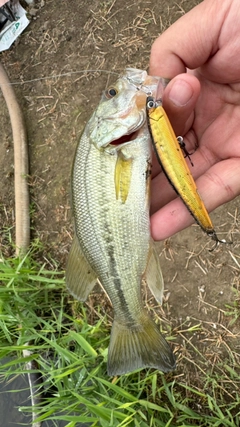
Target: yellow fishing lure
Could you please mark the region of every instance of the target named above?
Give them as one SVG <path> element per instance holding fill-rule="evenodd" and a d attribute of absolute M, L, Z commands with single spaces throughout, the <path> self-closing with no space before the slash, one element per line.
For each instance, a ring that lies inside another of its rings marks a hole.
<path fill-rule="evenodd" d="M 197 187 L 186 162 L 179 143 L 172 128 L 171 124 L 165 111 L 161 104 L 152 97 L 148 95 L 146 103 L 147 117 L 149 129 L 152 139 L 153 146 L 158 160 L 166 176 L 176 192 L 180 197 L 196 221 L 204 231 L 218 243 L 219 242 L 226 243 L 225 240 L 219 240 L 213 227 L 213 225 L 205 206 L 198 192 Z"/>

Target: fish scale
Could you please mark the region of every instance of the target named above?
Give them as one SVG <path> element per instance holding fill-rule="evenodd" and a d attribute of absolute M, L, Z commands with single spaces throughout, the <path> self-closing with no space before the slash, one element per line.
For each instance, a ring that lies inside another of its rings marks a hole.
<path fill-rule="evenodd" d="M 133 294 L 135 289 L 139 292 L 138 287 L 134 286 L 133 279 L 139 282 L 144 271 L 142 266 L 146 265 L 147 250 L 136 250 L 137 241 L 135 232 L 140 232 L 144 236 L 140 243 L 148 248 L 150 234 L 148 212 L 144 216 L 145 194 L 142 190 L 137 191 L 143 187 L 132 185 L 129 191 L 129 198 L 125 205 L 116 199 L 113 177 L 118 153 L 111 155 L 103 151 L 97 157 L 98 151 L 93 144 L 88 152 L 83 138 L 83 142 L 77 152 L 75 161 L 76 169 L 72 172 L 77 178 L 73 187 L 73 203 L 75 211 L 84 213 L 82 219 L 78 220 L 79 216 L 74 214 L 76 231 L 80 244 L 84 249 L 87 245 L 85 252 L 92 267 L 99 279 L 105 286 L 112 303 L 118 307 L 121 303 L 119 297 L 115 290 L 113 278 L 117 279 L 121 276 L 122 289 L 125 283 L 126 292 L 130 292 L 131 296 L 130 301 L 135 301 Z M 145 147 L 141 140 L 137 151 L 136 142 L 131 149 L 137 152 L 136 157 L 142 159 L 143 152 L 146 158 L 146 148 L 150 157 L 148 138 L 146 138 Z M 92 204 L 92 210 L 86 209 L 89 203 L 85 194 L 88 194 Z M 84 162 L 84 174 L 77 165 Z M 140 216 L 136 215 L 135 208 L 139 205 Z M 140 299 L 138 294 L 138 301 L 137 314 L 140 307 Z M 117 258 L 118 265 L 114 266 Z M 139 179 L 144 176 L 140 173 Z M 82 225 L 86 220 L 86 226 Z M 108 169 L 104 168 L 107 163 Z M 141 231 L 143 225 L 145 229 Z M 128 220 L 131 215 L 131 221 Z"/>

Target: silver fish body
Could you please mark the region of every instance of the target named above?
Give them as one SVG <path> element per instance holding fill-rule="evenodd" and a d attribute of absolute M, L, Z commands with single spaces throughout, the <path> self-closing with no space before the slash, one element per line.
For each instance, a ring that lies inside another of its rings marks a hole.
<path fill-rule="evenodd" d="M 145 104 L 147 94 L 156 92 L 157 79 L 148 77 L 145 71 L 130 69 L 103 95 L 99 105 L 87 124 L 78 145 L 72 172 L 72 204 L 76 235 L 73 242 L 69 257 L 66 274 L 67 285 L 71 293 L 80 300 L 85 300 L 98 279 L 110 298 L 114 311 L 114 318 L 108 356 L 108 375 L 123 374 L 142 367 L 154 367 L 166 372 L 175 368 L 175 359 L 169 346 L 144 308 L 141 296 L 141 284 L 144 277 L 157 300 L 161 302 L 163 290 L 163 281 L 159 262 L 150 235 L 149 206 L 149 192 L 151 169 L 151 143 L 146 121 Z"/>

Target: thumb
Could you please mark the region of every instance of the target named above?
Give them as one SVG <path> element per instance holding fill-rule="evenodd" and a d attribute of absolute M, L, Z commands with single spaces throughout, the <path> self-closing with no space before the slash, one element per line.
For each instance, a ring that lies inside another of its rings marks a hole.
<path fill-rule="evenodd" d="M 192 125 L 194 118 L 194 109 L 200 93 L 200 83 L 198 79 L 194 76 L 190 74 L 180 74 L 171 80 L 164 91 L 163 96 L 163 106 L 168 116 L 176 135 L 185 135 Z"/>

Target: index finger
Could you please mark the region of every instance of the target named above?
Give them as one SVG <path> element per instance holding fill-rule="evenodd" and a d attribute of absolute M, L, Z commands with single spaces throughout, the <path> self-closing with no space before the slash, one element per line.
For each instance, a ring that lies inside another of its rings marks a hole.
<path fill-rule="evenodd" d="M 159 76 L 170 79 L 181 73 L 186 72 L 186 68 L 193 69 L 197 68 L 204 64 L 216 51 L 219 34 L 226 12 L 229 7 L 229 1 L 221 2 L 220 9 L 218 0 L 205 0 L 177 21 L 155 40 L 152 46 L 150 58 L 149 74 Z"/>

